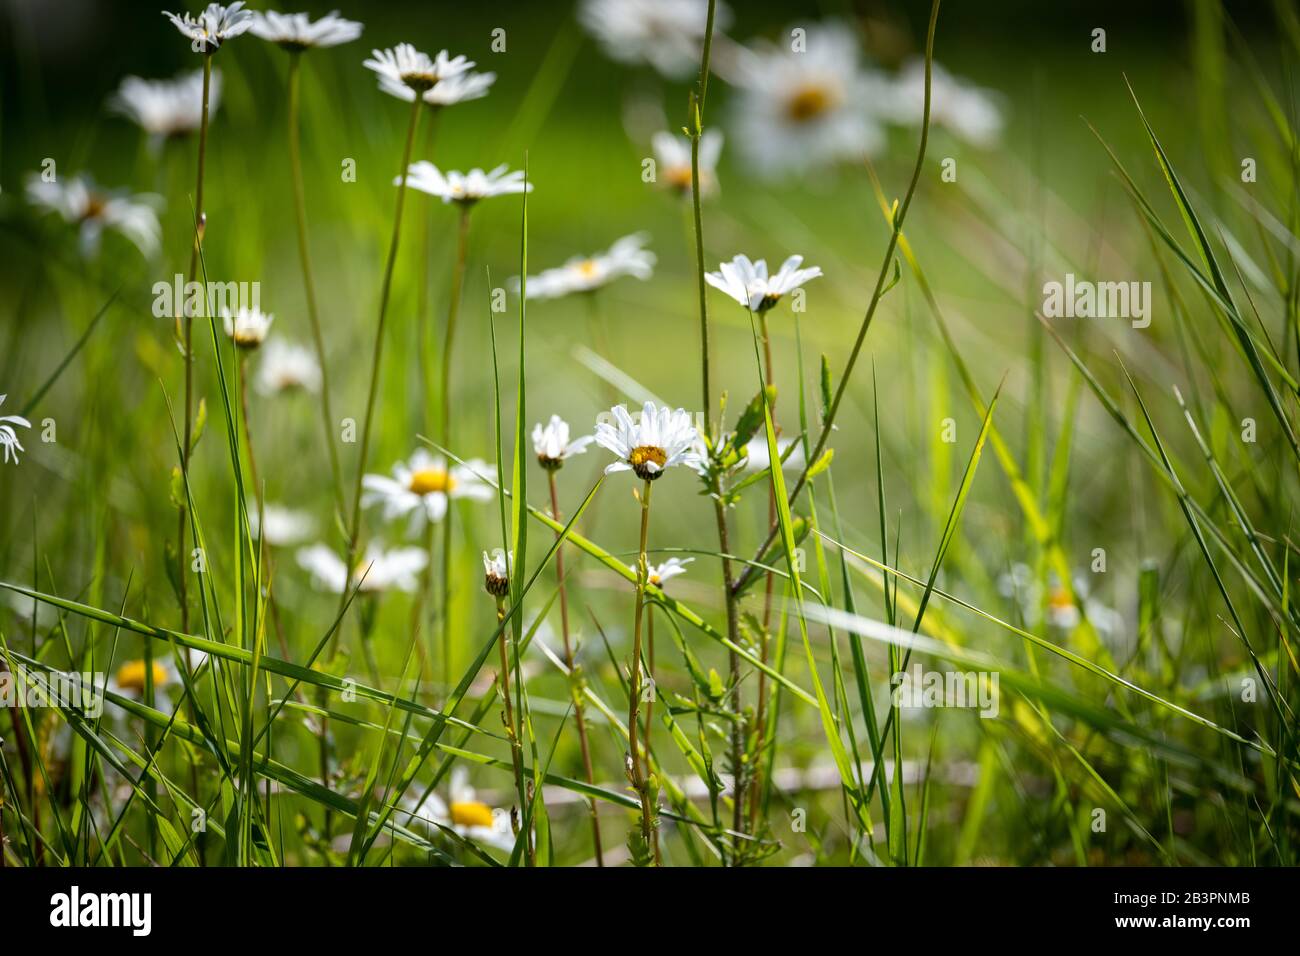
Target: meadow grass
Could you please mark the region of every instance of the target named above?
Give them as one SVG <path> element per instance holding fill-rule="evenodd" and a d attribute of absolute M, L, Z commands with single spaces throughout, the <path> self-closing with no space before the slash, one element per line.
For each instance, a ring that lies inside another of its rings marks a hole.
<path fill-rule="evenodd" d="M 360 65 L 360 44 L 297 54 L 242 36 L 202 60 L 224 77 L 211 135 L 139 150 L 122 123 L 30 115 L 69 172 L 103 155 L 101 176 L 165 194 L 162 256 L 148 263 L 123 243 L 82 264 L 63 225 L 5 206 L 0 244 L 27 269 L 0 282 L 11 316 L 0 372 L 7 411 L 31 419 L 20 464 L 0 466 L 0 662 L 12 688 L 63 672 L 115 674 L 102 711 L 19 698 L 0 713 L 0 831 L 5 865 L 1106 865 L 1294 865 L 1298 775 L 1293 512 L 1300 460 L 1300 199 L 1291 61 L 1300 51 L 1300 23 L 1282 2 L 1269 48 L 1210 17 L 1193 21 L 1196 54 L 1089 63 L 1086 80 L 1008 92 L 1014 122 L 1000 146 L 968 149 L 932 114 L 933 62 L 962 53 L 936 1 L 911 23 L 927 77 L 918 123 L 892 132 L 886 150 L 819 183 L 768 183 L 725 153 L 716 197 L 701 190 L 705 131 L 726 126 L 735 93 L 720 78 L 732 40 L 702 43 L 693 77 L 655 87 L 667 125 L 690 141 L 690 186 L 679 196 L 639 180 L 642 149 L 621 127 L 638 85 L 601 87 L 596 50 L 573 22 L 521 21 L 503 58 L 466 44 L 501 79 L 487 99 L 434 110 L 383 95 Z M 230 339 L 210 304 L 196 316 L 151 318 L 149 288 L 185 267 L 198 279 L 258 278 L 275 334 L 308 343 L 325 373 L 319 394 L 250 391 L 259 357 Z M 607 475 L 605 446 L 543 468 L 530 431 L 555 411 L 585 435 L 612 403 L 653 401 L 696 421 L 702 467 Z M 439 524 L 412 529 L 363 504 L 363 480 L 422 450 L 484 493 L 448 499 Z M 529 274 L 642 228 L 660 257 L 653 277 L 553 301 L 528 295 Z M 743 307 L 710 288 L 704 273 L 745 248 L 822 266 L 802 309 Z M 1152 325 L 1047 315 L 1042 284 L 1065 275 L 1152 280 Z M 462 205 L 410 194 L 407 166 L 436 152 L 439 168 L 511 164 L 536 190 Z M 997 709 L 903 706 L 896 679 L 919 661 L 926 671 L 997 676 Z M 273 502 L 307 510 L 344 571 L 332 594 L 265 534 Z M 378 590 L 372 542 L 421 553 L 415 587 Z M 1198 84 L 1199 128 L 1188 132 L 1164 68 Z M 382 20 L 365 28 L 366 49 L 410 38 Z M 1250 93 L 1211 97 L 1225 70 Z M 670 558 L 693 559 L 681 576 L 652 576 Z M 744 449 L 761 447 L 768 465 L 744 470 Z M 1261 172 L 1243 181 L 1240 150 Z M 481 562 L 500 549 L 499 578 Z"/>

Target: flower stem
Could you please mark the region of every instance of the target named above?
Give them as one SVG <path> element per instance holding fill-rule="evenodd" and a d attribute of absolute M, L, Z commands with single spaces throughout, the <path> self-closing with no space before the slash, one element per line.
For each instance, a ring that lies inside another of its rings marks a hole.
<path fill-rule="evenodd" d="M 394 269 L 399 243 L 408 169 L 420 113 L 421 99 L 417 97 L 413 102 L 404 149 L 395 208 L 394 225 L 382 284 L 379 311 L 373 349 L 371 373 L 352 503 L 351 522 L 347 544 L 346 567 L 350 573 L 355 563 L 361 525 L 361 494 L 368 453 L 373 415 L 378 389 L 387 313 Z M 347 601 L 347 588 L 344 588 L 340 600 L 341 607 Z M 335 640 L 331 656 L 338 647 Z"/>
<path fill-rule="evenodd" d="M 707 434 L 712 434 L 711 413 L 710 355 L 702 221 L 699 158 L 700 139 L 703 131 L 703 118 L 709 72 L 709 62 L 715 18 L 716 0 L 709 0 L 700 70 L 697 82 L 698 89 L 691 99 L 691 114 L 688 128 L 691 140 L 692 204 L 695 238 L 700 318 L 702 374 L 702 410 L 705 416 L 705 429 Z"/>
<path fill-rule="evenodd" d="M 761 756 L 764 750 L 766 689 L 766 671 L 760 668 L 758 676 L 755 729 L 756 737 L 754 752 L 756 756 L 753 766 L 751 786 L 749 819 L 751 828 L 757 827 L 761 786 L 762 763 Z M 774 574 L 770 570 L 766 574 L 760 642 L 760 660 L 765 666 L 768 662 L 769 638 L 774 586 Z M 765 310 L 758 313 L 766 371 L 765 388 L 773 383 L 773 357 Z M 777 505 L 774 486 L 768 482 L 768 521 L 770 526 L 777 521 Z M 778 459 L 768 462 L 773 469 L 782 467 Z M 775 417 L 775 397 L 769 401 L 769 407 Z"/>
<path fill-rule="evenodd" d="M 569 672 L 574 706 L 574 717 L 577 728 L 584 771 L 587 783 L 594 786 L 594 774 L 585 722 L 582 682 L 575 672 L 575 662 L 570 633 L 563 551 L 561 547 L 555 554 L 555 562 L 560 608 L 561 626 L 565 656 L 565 664 Z M 589 803 L 596 865 L 603 868 L 603 856 L 596 800 L 592 799 Z M 557 522 L 561 521 L 555 470 L 548 470 L 552 517 Z"/>
<path fill-rule="evenodd" d="M 188 280 L 193 282 L 199 265 L 199 251 L 205 219 L 203 204 L 203 194 L 212 68 L 211 54 L 204 54 L 201 119 L 197 163 L 196 186 L 194 198 L 194 222 Z M 193 370 L 192 331 L 193 317 L 183 302 L 177 303 L 178 319 L 184 312 L 184 354 L 185 368 L 184 423 L 181 471 L 187 475 L 191 454 L 193 419 Z M 188 560 L 185 547 L 187 510 L 183 501 L 179 508 L 177 553 L 178 569 L 178 585 L 182 632 L 188 631 L 188 601 L 187 596 Z"/>
<path fill-rule="evenodd" d="M 653 831 L 654 827 L 649 791 L 641 767 L 638 744 L 639 710 L 641 693 L 642 628 L 648 572 L 647 545 L 652 482 L 648 479 L 643 481 L 641 500 L 641 517 L 634 619 L 634 641 L 629 684 L 629 710 L 628 727 L 630 751 L 629 769 L 632 784 L 640 799 L 642 836 L 647 850 L 655 845 Z M 661 865 L 661 861 L 656 854 L 655 865 Z M 650 755 L 647 749 L 647 764 Z"/>
<path fill-rule="evenodd" d="M 344 497 L 342 476 L 334 433 L 335 422 L 330 405 L 330 390 L 325 350 L 316 297 L 308 236 L 299 136 L 300 94 L 300 68 L 301 54 L 296 51 L 290 53 L 288 84 L 288 142 L 297 226 L 299 252 L 305 287 L 307 310 L 321 374 L 321 411 L 337 512 L 344 515 Z"/>
<path fill-rule="evenodd" d="M 505 720 L 510 746 L 520 817 L 531 820 L 531 813 L 527 812 L 527 789 L 525 785 L 522 760 L 522 747 L 518 730 L 516 725 L 511 694 L 509 656 L 507 648 L 507 633 L 511 630 L 508 626 L 502 628 L 498 641 L 500 660 L 499 682 L 505 705 Z M 526 856 L 530 866 L 535 865 L 534 850 L 530 832 L 525 837 Z M 507 617 L 504 597 L 497 597 L 497 616 L 499 624 Z"/>
<path fill-rule="evenodd" d="M 423 396 L 422 420 L 427 428 L 432 428 L 433 423 L 427 418 L 435 407 L 434 398 L 433 364 L 431 355 L 432 341 L 429 296 L 432 281 L 431 240 L 431 222 L 434 197 L 425 194 L 420 200 L 420 277 L 417 298 L 416 316 Z M 425 129 L 423 149 L 423 158 L 432 161 L 440 111 L 436 106 L 429 109 L 429 121 Z"/>

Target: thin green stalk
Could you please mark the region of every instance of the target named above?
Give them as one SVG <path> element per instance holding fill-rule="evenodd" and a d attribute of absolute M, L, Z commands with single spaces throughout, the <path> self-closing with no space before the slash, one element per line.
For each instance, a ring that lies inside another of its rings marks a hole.
<path fill-rule="evenodd" d="M 379 312 L 373 349 L 371 373 L 352 503 L 351 522 L 347 544 L 346 567 L 350 570 L 354 567 L 361 526 L 361 494 L 368 453 L 374 408 L 377 396 L 387 314 L 394 268 L 399 244 L 408 170 L 420 113 L 421 99 L 417 96 L 413 102 L 404 149 L 395 207 L 394 226 L 382 284 Z"/>
<path fill-rule="evenodd" d="M 647 478 L 643 483 L 641 498 L 641 515 L 634 622 L 634 641 L 629 684 L 629 717 L 627 723 L 630 749 L 629 776 L 640 802 L 642 838 L 647 852 L 654 846 L 653 819 L 648 786 L 642 771 L 637 739 L 639 723 L 639 709 L 642 690 L 641 682 L 642 628 L 648 572 L 647 546 L 652 480 Z M 661 859 L 656 855 L 654 864 L 661 865 Z"/>
<path fill-rule="evenodd" d="M 498 645 L 500 659 L 499 682 L 505 709 L 505 718 L 521 818 L 528 820 L 532 817 L 527 812 L 527 793 L 522 762 L 522 747 L 516 722 L 514 706 L 511 698 L 510 667 L 506 636 L 510 629 L 505 620 L 507 615 L 504 596 L 500 594 L 497 598 L 497 616 L 499 628 Z M 531 832 L 524 835 L 529 865 L 535 865 Z"/>
<path fill-rule="evenodd" d="M 576 672 L 575 658 L 571 640 L 563 552 L 562 548 L 556 551 L 555 561 L 565 662 L 572 685 L 572 697 L 574 705 L 574 718 L 577 728 L 586 783 L 593 786 L 595 782 L 586 725 L 581 678 Z M 604 867 L 597 806 L 594 798 L 589 801 L 595 859 L 598 867 Z M 552 517 L 557 522 L 561 521 L 556 474 L 555 469 L 548 469 Z"/>
<path fill-rule="evenodd" d="M 299 137 L 300 93 L 300 52 L 290 52 L 288 84 L 288 144 L 297 224 L 298 244 L 305 287 L 307 310 L 321 374 L 321 410 L 335 499 L 335 507 L 340 515 L 344 515 L 344 499 L 343 482 L 334 432 L 335 423 L 330 404 L 330 391 L 327 362 L 316 297 L 309 243 Z"/>
<path fill-rule="evenodd" d="M 430 296 L 432 264 L 431 257 L 432 237 L 431 222 L 434 197 L 425 194 L 420 203 L 420 276 L 417 294 L 416 323 L 423 401 L 421 420 L 429 424 L 425 427 L 433 427 L 427 418 L 434 406 L 434 391 L 432 362 L 430 353 L 432 341 L 430 315 Z M 430 118 L 426 127 L 422 158 L 432 161 L 440 108 L 433 105 L 429 110 Z"/>
<path fill-rule="evenodd" d="M 194 233 L 191 238 L 192 249 L 187 281 L 194 281 L 198 266 L 199 249 L 206 220 L 203 205 L 203 194 L 212 68 L 211 53 L 204 53 L 203 80 L 201 117 L 194 202 Z M 178 323 L 184 312 L 184 348 L 185 378 L 184 441 L 181 453 L 181 471 L 187 474 L 191 453 L 193 425 L 193 385 L 192 316 L 188 314 L 183 301 L 175 303 Z M 184 502 L 179 506 L 177 551 L 178 573 L 178 585 L 182 632 L 188 631 L 187 569 L 188 563 L 185 544 L 186 526 L 186 508 Z"/>
<path fill-rule="evenodd" d="M 940 0 L 933 0 L 927 35 L 925 62 L 925 88 L 922 126 L 917 158 L 908 188 L 894 215 L 889 242 L 882 260 L 874 290 L 843 372 L 839 378 L 835 393 L 812 454 L 788 494 L 787 503 L 793 503 L 807 483 L 810 471 L 823 453 L 864 341 L 884 292 L 905 218 L 915 193 L 923 167 L 930 127 L 933 50 Z M 771 526 L 753 560 L 742 571 L 732 586 L 737 594 L 743 591 L 766 553 L 775 541 L 780 530 L 778 524 Z"/>

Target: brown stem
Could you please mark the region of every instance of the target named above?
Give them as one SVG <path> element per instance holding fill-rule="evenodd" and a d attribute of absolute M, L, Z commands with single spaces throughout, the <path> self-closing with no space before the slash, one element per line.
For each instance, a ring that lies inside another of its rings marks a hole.
<path fill-rule="evenodd" d="M 634 618 L 634 642 L 629 683 L 629 715 L 627 724 L 629 736 L 631 781 L 640 801 L 642 836 L 647 849 L 653 847 L 653 820 L 646 783 L 642 772 L 637 738 L 638 732 L 641 688 L 642 626 L 648 573 L 647 546 L 652 481 L 648 479 L 643 481 L 638 569 Z M 661 865 L 661 860 L 656 856 L 655 865 Z"/>

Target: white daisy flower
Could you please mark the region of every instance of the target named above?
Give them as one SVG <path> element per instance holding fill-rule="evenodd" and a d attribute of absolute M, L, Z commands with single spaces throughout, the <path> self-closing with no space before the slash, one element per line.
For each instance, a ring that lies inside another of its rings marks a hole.
<path fill-rule="evenodd" d="M 255 387 L 260 394 L 271 395 L 298 388 L 314 394 L 319 392 L 321 385 L 321 369 L 313 351 L 304 346 L 277 338 L 268 342 L 262 352 L 255 380 Z"/>
<path fill-rule="evenodd" d="M 578 11 L 579 20 L 613 60 L 630 65 L 649 64 L 666 77 L 683 78 L 699 71 L 701 47 L 707 23 L 708 0 L 583 0 Z M 725 29 L 730 23 L 730 10 L 719 2 L 715 10 L 715 31 Z"/>
<path fill-rule="evenodd" d="M 408 460 L 394 465 L 391 477 L 370 473 L 363 477 L 363 506 L 382 504 L 383 518 L 388 521 L 409 516 L 412 532 L 419 529 L 425 520 L 438 523 L 446 513 L 449 500 L 464 498 L 489 501 L 495 492 L 477 475 L 487 473 L 489 466 L 480 460 L 473 460 L 448 468 L 445 459 L 433 455 L 423 448 L 418 448 Z"/>
<path fill-rule="evenodd" d="M 763 471 L 770 467 L 770 459 L 766 437 L 752 439 L 743 449 L 745 471 Z M 778 453 L 781 459 L 783 470 L 801 470 L 804 463 L 803 445 L 793 438 L 778 439 Z M 787 454 L 792 444 L 795 448 Z"/>
<path fill-rule="evenodd" d="M 932 67 L 931 90 L 931 120 L 934 125 L 946 127 L 956 136 L 982 147 L 989 147 L 996 143 L 1004 126 L 1003 113 L 997 95 L 951 75 L 936 62 Z M 905 65 L 880 102 L 889 119 L 902 124 L 919 125 L 923 120 L 925 73 L 924 60 L 912 59 Z"/>
<path fill-rule="evenodd" d="M 164 139 L 186 135 L 200 128 L 202 117 L 203 70 L 197 70 L 181 74 L 170 80 L 148 80 L 128 75 L 108 103 L 110 109 L 134 122 L 150 136 L 151 148 L 156 150 Z M 213 69 L 209 89 L 209 114 L 215 113 L 220 101 L 221 72 Z"/>
<path fill-rule="evenodd" d="M 691 196 L 693 181 L 691 140 L 684 136 L 662 131 L 653 135 L 651 142 L 657 166 L 656 180 L 666 187 L 684 196 Z M 709 129 L 702 134 L 699 147 L 700 187 L 701 197 L 715 194 L 718 188 L 716 170 L 723 143 L 723 137 L 721 131 Z"/>
<path fill-rule="evenodd" d="M 762 259 L 752 263 L 744 254 L 733 257 L 733 261 L 720 263 L 720 272 L 706 273 L 706 281 L 751 311 L 766 312 L 775 306 L 783 296 L 822 274 L 820 267 L 799 268 L 803 256 L 793 255 L 786 259 L 776 274 L 769 276 L 766 261 Z"/>
<path fill-rule="evenodd" d="M 644 480 L 656 480 L 669 466 L 684 465 L 697 470 L 704 465 L 699 450 L 700 438 L 689 413 L 682 409 L 659 408 L 652 402 L 646 402 L 638 418 L 634 420 L 625 405 L 615 406 L 611 411 L 614 422 L 598 421 L 595 433 L 595 442 L 615 454 L 619 460 L 606 467 L 605 474 L 630 470 Z"/>
<path fill-rule="evenodd" d="M 650 237 L 645 233 L 637 233 L 620 238 L 607 251 L 591 256 L 574 256 L 561 266 L 546 270 L 527 279 L 527 296 L 531 299 L 553 299 L 576 292 L 587 292 L 597 289 L 622 276 L 633 276 L 642 280 L 650 278 L 656 259 L 655 254 L 643 247 Z M 517 277 L 511 281 L 517 293 L 521 285 Z"/>
<path fill-rule="evenodd" d="M 426 104 L 435 107 L 451 106 L 458 103 L 483 98 L 496 80 L 496 73 L 461 72 L 438 80 L 433 87 L 423 93 L 422 98 Z M 383 91 L 408 102 L 414 99 L 416 92 L 402 82 L 393 80 L 385 75 L 380 77 L 380 86 Z"/>
<path fill-rule="evenodd" d="M 372 50 L 372 57 L 362 64 L 379 75 L 381 90 L 410 101 L 415 93 L 423 93 L 431 89 L 441 80 L 464 73 L 474 66 L 474 62 L 461 55 L 451 57 L 446 50 L 439 51 L 433 58 L 417 50 L 410 43 L 402 43 L 391 49 Z M 413 92 L 411 97 L 397 91 L 403 88 Z"/>
<path fill-rule="evenodd" d="M 746 51 L 738 66 L 743 93 L 737 100 L 733 140 L 758 174 L 768 176 L 803 172 L 840 161 L 855 161 L 876 152 L 884 143 L 883 133 L 866 106 L 874 101 L 884 81 L 859 67 L 859 43 L 852 30 L 837 22 L 806 27 L 806 49 L 801 52 L 770 44 Z"/>
<path fill-rule="evenodd" d="M 222 316 L 225 334 L 232 339 L 238 348 L 249 350 L 257 349 L 266 338 L 274 318 L 273 314 L 261 312 L 259 309 L 240 306 L 233 316 L 228 309 L 223 309 Z"/>
<path fill-rule="evenodd" d="M 418 587 L 418 575 L 427 564 L 427 554 L 423 548 L 409 547 L 386 550 L 372 541 L 368 546 L 364 557 L 350 575 L 344 563 L 335 551 L 322 543 L 299 549 L 296 555 L 299 565 L 311 574 L 316 586 L 334 593 L 342 593 L 345 589 L 359 585 L 362 593 L 379 593 L 393 588 L 407 592 L 414 592 Z"/>
<path fill-rule="evenodd" d="M 513 554 L 498 547 L 491 552 L 482 552 L 484 571 L 485 588 L 489 594 L 498 597 L 505 596 L 509 590 L 509 577 L 513 561 Z"/>
<path fill-rule="evenodd" d="M 362 33 L 362 23 L 341 18 L 336 10 L 312 23 L 307 13 L 284 14 L 273 11 L 252 13 L 253 21 L 249 29 L 253 35 L 278 45 L 285 49 L 298 52 L 308 49 L 332 47 L 356 40 Z"/>
<path fill-rule="evenodd" d="M 487 172 L 475 167 L 466 173 L 455 171 L 442 172 L 429 161 L 419 161 L 408 166 L 406 181 L 407 186 L 441 198 L 446 203 L 455 202 L 464 205 L 471 205 L 482 199 L 500 195 L 515 194 L 533 191 L 533 183 L 524 181 L 524 171 L 517 170 L 509 173 L 507 164 L 502 164 Z M 401 185 L 401 176 L 394 178 L 394 185 Z"/>
<path fill-rule="evenodd" d="M 557 415 L 552 415 L 545 427 L 541 423 L 535 424 L 532 434 L 533 447 L 539 462 L 544 469 L 556 470 L 563 466 L 565 459 L 575 455 L 585 453 L 587 445 L 594 440 L 594 436 L 588 435 L 570 441 L 570 426 Z"/>
<path fill-rule="evenodd" d="M 452 770 L 449 792 L 450 802 L 445 801 L 436 793 L 431 793 L 418 807 L 419 793 L 409 793 L 403 802 L 407 811 L 413 818 L 427 824 L 450 828 L 461 837 L 504 851 L 512 850 L 516 841 L 508 811 L 503 808 L 494 809 L 480 799 L 476 791 L 468 782 L 468 773 L 464 767 L 458 766 Z"/>
<path fill-rule="evenodd" d="M 317 524 L 311 514 L 268 502 L 263 505 L 265 541 L 274 546 L 285 547 L 298 544 L 315 534 Z M 249 520 L 252 534 L 256 537 L 261 535 L 263 521 L 256 510 L 249 510 Z"/>
<path fill-rule="evenodd" d="M 686 573 L 686 565 L 694 561 L 694 557 L 682 558 L 672 557 L 657 565 L 648 565 L 647 570 L 648 575 L 647 582 L 662 589 L 665 582 L 674 577 Z"/>
<path fill-rule="evenodd" d="M 168 17 L 180 32 L 192 41 L 196 52 L 208 54 L 215 53 L 222 43 L 247 31 L 253 24 L 253 14 L 242 7 L 246 6 L 242 0 L 226 6 L 212 2 L 196 18 L 187 13 L 178 14 L 162 11 L 163 15 Z"/>
<path fill-rule="evenodd" d="M 30 428 L 30 423 L 25 417 L 16 416 L 0 416 L 0 445 L 3 449 L 4 461 L 9 463 L 11 455 L 15 464 L 19 462 L 18 453 L 25 450 L 21 444 L 15 431 L 14 426 Z M 0 394 L 0 405 L 4 405 L 7 394 Z"/>
<path fill-rule="evenodd" d="M 38 174 L 32 174 L 28 180 L 26 192 L 29 203 L 44 211 L 58 213 L 66 222 L 78 226 L 81 253 L 88 259 L 97 255 L 103 231 L 109 229 L 118 232 L 129 240 L 148 258 L 153 258 L 160 246 L 161 230 L 157 210 L 162 204 L 161 197 L 150 194 L 132 194 L 124 190 L 107 191 L 99 188 L 88 175 L 80 174 L 65 182 L 47 182 Z"/>

